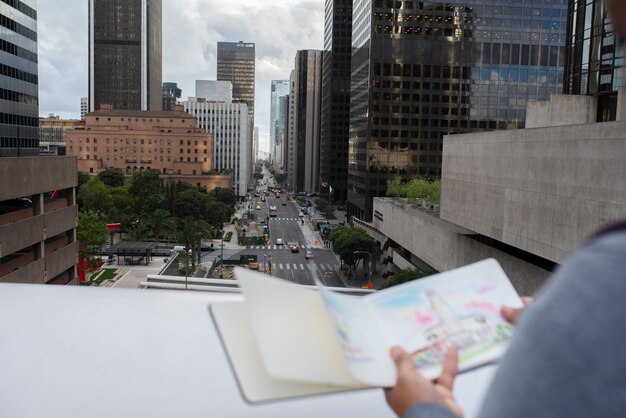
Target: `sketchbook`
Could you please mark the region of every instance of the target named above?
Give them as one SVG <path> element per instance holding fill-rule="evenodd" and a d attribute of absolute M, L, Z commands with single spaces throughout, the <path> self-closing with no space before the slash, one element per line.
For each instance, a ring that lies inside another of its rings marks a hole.
<path fill-rule="evenodd" d="M 457 269 L 420 279 L 363 296 L 353 296 L 333 292 L 319 285 L 317 290 L 245 269 L 237 269 L 235 273 L 244 296 L 244 302 L 212 305 L 211 311 L 245 399 L 253 403 L 276 399 L 372 387 L 389 387 L 396 383 L 396 370 L 389 353 L 391 347 L 397 345 L 410 352 L 418 371 L 430 379 L 438 377 L 448 346 L 454 343 L 459 349 L 459 371 L 463 372 L 496 361 L 504 352 L 513 334 L 513 326 L 500 317 L 500 306 L 522 307 L 522 302 L 498 263 L 490 259 Z"/>

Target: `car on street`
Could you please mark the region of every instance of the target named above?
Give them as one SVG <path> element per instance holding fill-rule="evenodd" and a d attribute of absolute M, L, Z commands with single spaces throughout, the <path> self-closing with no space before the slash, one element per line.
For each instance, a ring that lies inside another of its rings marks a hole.
<path fill-rule="evenodd" d="M 299 247 L 295 245 L 292 245 L 290 248 L 291 252 L 294 253 L 299 253 Z"/>
<path fill-rule="evenodd" d="M 283 241 L 282 238 L 277 238 L 276 240 L 276 244 L 279 245 L 283 245 Z"/>
<path fill-rule="evenodd" d="M 286 206 L 287 204 L 287 202 L 286 201 L 282 201 L 281 204 L 282 206 Z"/>
<path fill-rule="evenodd" d="M 305 253 L 305 259 L 308 259 L 313 258 L 313 254 L 311 249 L 307 249 Z"/>
<path fill-rule="evenodd" d="M 259 206 L 258 204 L 256 207 L 256 210 L 260 210 L 261 208 L 260 204 Z"/>
<path fill-rule="evenodd" d="M 303 217 L 306 215 L 304 213 L 300 212 L 299 215 L 299 217 Z"/>

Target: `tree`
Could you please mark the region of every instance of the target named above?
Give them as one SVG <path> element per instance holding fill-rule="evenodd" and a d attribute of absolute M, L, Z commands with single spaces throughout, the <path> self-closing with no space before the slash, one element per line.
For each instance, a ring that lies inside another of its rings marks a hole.
<path fill-rule="evenodd" d="M 363 253 L 358 252 L 371 252 L 374 245 L 374 240 L 362 229 L 350 227 L 341 227 L 331 231 L 329 238 L 332 243 L 334 252 L 339 255 L 343 262 L 349 266 L 351 270 L 355 269 L 358 262 L 363 257 Z"/>
<path fill-rule="evenodd" d="M 143 216 L 148 216 L 158 210 L 168 210 L 168 203 L 167 198 L 165 194 L 159 193 L 160 194 L 155 194 L 147 197 L 143 203 L 142 212 Z"/>
<path fill-rule="evenodd" d="M 232 189 L 220 188 L 219 187 L 212 190 L 208 195 L 215 197 L 219 201 L 229 206 L 234 206 L 237 202 L 237 197 Z"/>
<path fill-rule="evenodd" d="M 78 218 L 77 237 L 79 244 L 79 259 L 86 259 L 99 253 L 99 247 L 103 245 L 107 242 L 108 234 L 106 223 L 101 217 L 96 214 L 90 213 L 80 213 Z"/>
<path fill-rule="evenodd" d="M 169 211 L 162 209 L 156 209 L 155 211 L 148 215 L 146 220 L 148 224 L 152 230 L 156 241 L 159 241 L 161 233 L 163 229 L 168 229 L 172 230 L 175 229 L 175 220 L 171 217 Z"/>
<path fill-rule="evenodd" d="M 98 174 L 98 178 L 105 184 L 110 187 L 120 187 L 124 185 L 124 176 L 121 169 L 110 168 L 103 171 Z"/>
<path fill-rule="evenodd" d="M 102 216 L 108 216 L 114 207 L 110 188 L 108 187 L 96 177 L 91 177 L 89 181 L 82 185 L 78 193 L 78 200 L 81 212 L 89 212 L 101 215 Z"/>
<path fill-rule="evenodd" d="M 143 203 L 150 197 L 154 195 L 162 194 L 164 190 L 162 186 L 159 172 L 155 170 L 148 170 L 144 172 L 135 173 L 130 180 L 129 185 L 129 191 L 133 196 L 137 197 L 136 211 L 140 213 L 143 211 Z"/>
<path fill-rule="evenodd" d="M 206 221 L 195 219 L 188 219 L 183 222 L 181 227 L 177 232 L 177 240 L 183 243 L 185 251 L 188 255 L 191 250 L 192 269 L 195 269 L 195 263 L 197 250 L 202 239 L 207 239 L 211 237 L 214 232 L 212 227 Z"/>
<path fill-rule="evenodd" d="M 405 283 L 414 280 L 422 278 L 436 273 L 436 271 L 423 271 L 419 269 L 404 269 L 396 272 L 390 277 L 383 281 L 379 290 Z"/>
<path fill-rule="evenodd" d="M 145 239 L 147 234 L 148 230 L 145 224 L 141 222 L 134 222 L 128 231 L 128 238 L 132 241 L 141 241 Z"/>
<path fill-rule="evenodd" d="M 386 196 L 391 197 L 399 197 L 401 196 L 402 188 L 402 178 L 400 177 L 396 177 L 396 178 L 388 180 L 387 183 L 387 187 Z"/>
<path fill-rule="evenodd" d="M 87 174 L 82 172 L 78 172 L 78 183 L 77 187 L 79 188 L 88 181 L 91 177 L 91 176 Z"/>
<path fill-rule="evenodd" d="M 132 221 L 137 220 L 134 214 L 135 198 L 129 194 L 128 187 L 116 187 L 110 189 L 113 207 L 112 211 L 109 214 L 109 220 L 113 222 L 118 222 L 122 223 L 125 219 L 129 219 Z"/>
<path fill-rule="evenodd" d="M 181 219 L 203 217 L 204 201 L 202 194 L 196 190 L 192 189 L 181 193 L 178 193 L 173 204 L 173 215 Z"/>

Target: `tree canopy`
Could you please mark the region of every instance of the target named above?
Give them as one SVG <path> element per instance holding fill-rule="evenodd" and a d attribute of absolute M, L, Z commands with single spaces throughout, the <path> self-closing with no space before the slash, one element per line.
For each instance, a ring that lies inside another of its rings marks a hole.
<path fill-rule="evenodd" d="M 113 208 L 113 201 L 110 188 L 105 185 L 98 177 L 92 177 L 80 187 L 77 197 L 81 212 L 85 212 L 94 213 L 104 217 L 109 215 Z"/>
<path fill-rule="evenodd" d="M 110 168 L 103 171 L 98 174 L 98 178 L 105 184 L 110 187 L 120 187 L 124 185 L 124 176 L 121 170 L 113 168 Z"/>
<path fill-rule="evenodd" d="M 391 197 L 405 197 L 409 199 L 425 199 L 433 204 L 439 204 L 441 191 L 441 182 L 439 179 L 432 181 L 421 179 L 412 179 L 404 184 L 401 177 L 396 177 L 396 178 L 388 180 L 386 196 Z"/>
<path fill-rule="evenodd" d="M 334 252 L 353 270 L 356 266 L 357 262 L 365 256 L 362 252 L 371 252 L 375 242 L 366 232 L 359 228 L 347 227 L 341 227 L 331 231 L 329 238 L 332 243 Z"/>
<path fill-rule="evenodd" d="M 422 278 L 436 273 L 436 271 L 423 271 L 420 269 L 404 269 L 396 272 L 390 277 L 383 281 L 379 290 L 390 287 L 405 283 L 410 281 Z"/>
<path fill-rule="evenodd" d="M 80 213 L 78 218 L 77 237 L 79 244 L 79 256 L 82 260 L 99 253 L 98 248 L 107 242 L 108 232 L 106 226 L 106 222 L 99 215 L 92 213 Z"/>

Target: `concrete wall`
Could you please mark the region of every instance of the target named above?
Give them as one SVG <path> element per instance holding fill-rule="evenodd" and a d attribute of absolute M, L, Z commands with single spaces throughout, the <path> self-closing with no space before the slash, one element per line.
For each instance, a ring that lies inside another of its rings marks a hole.
<path fill-rule="evenodd" d="M 450 136 L 444 137 L 441 206 L 441 218 L 484 235 L 558 263 L 570 252 L 601 227 L 626 216 L 626 122 L 610 122 L 595 124 L 481 133 Z"/>
<path fill-rule="evenodd" d="M 488 258 L 495 258 L 500 263 L 518 292 L 523 295 L 532 295 L 544 283 L 550 272 L 476 241 L 469 236 L 462 235 L 461 229 L 442 221 L 434 216 L 414 208 L 409 203 L 399 203 L 398 199 L 380 198 L 374 198 L 374 210 L 382 214 L 383 221 L 374 216 L 372 225 L 414 255 L 438 271 L 446 271 Z"/>
<path fill-rule="evenodd" d="M 588 96 L 572 95 L 552 94 L 549 101 L 532 100 L 528 100 L 526 112 L 526 128 L 532 128 L 571 125 L 596 123 L 597 117 L 597 97 Z"/>
<path fill-rule="evenodd" d="M 3 157 L 0 163 L 0 201 L 43 193 L 61 189 L 76 187 L 77 183 L 77 166 L 75 157 L 57 157 L 47 156 L 45 157 Z"/>

